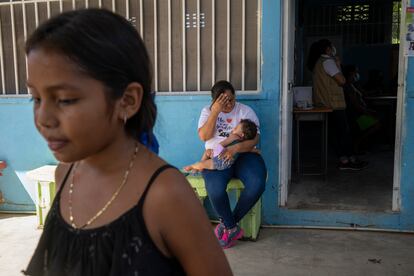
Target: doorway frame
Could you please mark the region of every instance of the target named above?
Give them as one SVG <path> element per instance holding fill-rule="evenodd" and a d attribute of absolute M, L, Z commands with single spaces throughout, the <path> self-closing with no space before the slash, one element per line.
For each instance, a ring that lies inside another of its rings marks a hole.
<path fill-rule="evenodd" d="M 288 116 L 292 116 L 289 108 L 286 108 L 286 104 L 289 103 L 289 97 L 292 97 L 292 84 L 288 78 L 289 74 L 285 71 L 288 67 L 288 63 L 293 61 L 286 58 L 289 47 L 294 47 L 294 45 L 289 45 L 289 40 L 287 36 L 290 32 L 294 32 L 295 24 L 288 24 L 290 12 L 292 5 L 288 5 L 282 4 L 282 16 L 281 21 L 282 25 L 281 40 L 281 70 L 280 74 L 281 78 L 280 88 L 281 94 L 279 109 L 280 113 L 279 130 L 279 174 L 278 197 L 278 206 L 283 207 L 287 207 L 288 193 L 288 188 L 290 184 L 291 170 L 292 143 L 287 142 L 292 140 L 292 136 L 288 137 L 291 132 L 288 127 L 292 128 L 292 124 L 289 125 Z M 398 68 L 398 79 L 397 100 L 396 121 L 393 178 L 392 203 L 392 212 L 401 212 L 401 175 L 403 132 L 403 128 L 405 120 L 404 108 L 406 88 L 407 58 L 405 54 L 405 39 L 404 34 L 406 11 L 410 0 L 401 0 L 400 38 Z M 296 16 L 297 6 L 301 0 L 295 2 L 295 18 Z"/>
<path fill-rule="evenodd" d="M 291 24 L 289 24 L 291 19 L 290 16 L 292 7 L 294 7 L 294 13 L 295 17 L 292 22 L 296 23 L 296 8 L 297 0 L 291 1 L 281 1 L 282 18 L 281 22 L 282 36 L 280 42 L 282 52 L 280 66 L 281 70 L 280 74 L 281 78 L 280 87 L 281 95 L 279 108 L 280 112 L 279 130 L 279 174 L 278 197 L 278 206 L 286 208 L 288 196 L 288 190 L 291 179 L 292 144 L 292 136 L 288 135 L 292 133 L 292 109 L 288 106 L 292 103 L 293 91 L 293 84 L 289 77 L 288 69 L 289 59 L 287 58 L 289 55 L 289 49 L 295 49 L 293 48 L 288 48 L 295 45 L 290 45 L 289 35 L 293 27 L 293 34 L 295 31 L 295 24 Z M 295 43 L 295 34 L 292 42 Z M 292 69 L 294 73 L 294 66 L 291 66 Z"/>
<path fill-rule="evenodd" d="M 401 0 L 400 35 L 399 56 L 398 61 L 398 77 L 397 100 L 396 121 L 395 142 L 394 163 L 393 184 L 392 207 L 392 212 L 400 212 L 401 208 L 401 175 L 402 153 L 402 147 L 403 139 L 402 141 L 403 128 L 405 120 L 404 106 L 406 91 L 406 78 L 408 59 L 405 53 L 405 39 L 404 32 L 405 26 L 406 10 L 410 0 Z"/>

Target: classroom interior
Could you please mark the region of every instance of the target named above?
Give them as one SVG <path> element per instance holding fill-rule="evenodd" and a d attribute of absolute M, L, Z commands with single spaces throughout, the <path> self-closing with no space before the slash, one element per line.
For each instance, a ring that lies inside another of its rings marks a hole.
<path fill-rule="evenodd" d="M 354 65 L 359 69 L 360 80 L 355 84 L 362 93 L 367 107 L 375 112 L 381 126 L 367 135 L 351 126 L 351 132 L 353 136 L 353 146 L 358 158 L 367 162 L 369 166 L 359 171 L 343 171 L 338 169 L 338 159 L 335 149 L 332 127 L 328 120 L 327 162 L 326 175 L 318 175 L 322 168 L 321 157 L 321 122 L 300 122 L 300 138 L 297 142 L 296 123 L 293 119 L 292 145 L 300 143 L 300 163 L 298 163 L 297 147 L 292 147 L 292 171 L 286 208 L 295 209 L 360 211 L 373 212 L 392 212 L 394 171 L 395 137 L 397 118 L 398 81 L 401 9 L 401 1 L 384 0 L 372 1 L 324 1 L 300 0 L 296 1 L 294 86 L 312 86 L 312 76 L 306 65 L 308 50 L 312 43 L 323 38 L 329 39 L 335 46 L 343 65 Z M 361 143 L 357 142 L 360 135 L 365 135 Z M 297 166 L 301 166 L 300 172 Z"/>

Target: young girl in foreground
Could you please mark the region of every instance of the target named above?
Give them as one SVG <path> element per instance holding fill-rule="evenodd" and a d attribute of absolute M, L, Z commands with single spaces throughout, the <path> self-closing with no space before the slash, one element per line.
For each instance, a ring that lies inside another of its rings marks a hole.
<path fill-rule="evenodd" d="M 155 122 L 156 109 L 150 94 L 151 79 L 148 54 L 141 39 L 133 26 L 125 19 L 106 10 L 91 9 L 64 13 L 49 20 L 38 28 L 27 41 L 28 78 L 27 83 L 34 100 L 34 116 L 37 129 L 46 140 L 55 157 L 61 162 L 56 171 L 56 180 L 58 191 L 46 221 L 43 233 L 25 274 L 30 275 L 204 275 L 232 275 L 227 261 L 215 238 L 205 213 L 187 182 L 180 172 L 168 165 L 138 142 L 138 138 L 142 132 L 150 132 Z"/>

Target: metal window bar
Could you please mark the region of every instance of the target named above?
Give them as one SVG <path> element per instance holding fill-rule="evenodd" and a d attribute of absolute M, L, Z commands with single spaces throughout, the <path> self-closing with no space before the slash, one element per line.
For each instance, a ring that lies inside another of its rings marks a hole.
<path fill-rule="evenodd" d="M 35 16 L 35 23 L 36 29 L 39 25 L 39 21 L 38 6 L 38 2 L 36 1 L 34 2 Z"/>
<path fill-rule="evenodd" d="M 26 41 L 27 37 L 27 28 L 26 11 L 26 6 L 24 2 L 22 2 L 22 11 L 23 27 L 24 37 L 24 41 Z M 27 58 L 25 54 L 25 65 L 26 77 L 28 74 Z"/>
<path fill-rule="evenodd" d="M 211 47 L 212 51 L 211 60 L 211 81 L 212 79 L 211 84 L 213 86 L 215 82 L 215 0 L 212 0 L 212 14 L 211 23 L 212 21 L 211 28 Z"/>
<path fill-rule="evenodd" d="M 202 90 L 200 88 L 201 84 L 200 77 L 201 57 L 200 35 L 200 19 L 201 21 L 200 14 L 200 0 L 197 0 L 196 20 L 197 24 L 196 23 L 197 31 L 197 73 L 197 91 L 198 91 Z"/>
<path fill-rule="evenodd" d="M 2 91 L 3 96 L 6 92 L 5 87 L 5 78 L 4 61 L 4 56 L 3 47 L 3 43 L 0 43 L 0 65 L 1 73 Z M 4 38 L 3 37 L 2 32 L 2 22 L 0 17 L 0 39 Z"/>
<path fill-rule="evenodd" d="M 129 0 L 125 0 L 125 8 L 126 18 L 129 19 L 130 17 L 129 4 Z"/>
<path fill-rule="evenodd" d="M 172 39 L 171 34 L 172 30 L 171 13 L 171 0 L 168 0 L 168 69 L 169 67 L 168 74 L 168 81 L 169 91 L 172 91 L 172 52 L 171 41 Z"/>
<path fill-rule="evenodd" d="M 17 54 L 16 37 L 15 23 L 14 16 L 14 5 L 11 5 L 10 10 L 11 19 L 12 37 L 12 42 L 13 58 L 14 72 L 15 84 L 16 94 L 19 94 L 19 87 L 18 68 Z"/>
<path fill-rule="evenodd" d="M 47 3 L 47 18 L 50 18 L 51 14 L 51 12 L 50 1 L 47 1 L 46 5 Z"/>
<path fill-rule="evenodd" d="M 186 24 L 185 20 L 186 16 L 186 0 L 182 0 L 182 70 L 183 74 L 182 75 L 182 80 L 183 90 L 185 93 L 186 89 L 186 44 Z"/>
<path fill-rule="evenodd" d="M 45 3 L 49 1 L 50 2 L 56 2 L 60 0 L 8 0 L 8 2 L 3 0 L 3 2 L 0 2 L 0 6 L 8 6 L 15 5 L 30 4 L 37 3 L 35 2 L 41 3 Z"/>
<path fill-rule="evenodd" d="M 226 26 L 227 30 L 227 35 L 226 39 L 227 43 L 226 47 L 226 79 L 229 80 L 230 80 L 230 21 L 231 23 L 230 18 L 231 15 L 230 10 L 230 0 L 227 0 L 227 22 Z"/>
<path fill-rule="evenodd" d="M 140 34 L 143 40 L 144 38 L 144 22 L 143 18 L 144 14 L 143 12 L 144 8 L 143 4 L 143 0 L 140 0 Z"/>
<path fill-rule="evenodd" d="M 245 9 L 245 0 L 242 0 L 242 14 L 241 18 L 242 22 L 242 50 L 241 54 L 242 62 L 241 67 L 242 65 L 241 72 L 241 90 L 244 91 L 245 89 L 245 44 L 246 26 L 245 22 L 246 18 Z"/>
<path fill-rule="evenodd" d="M 261 4 L 262 4 L 260 0 L 259 0 L 257 6 L 258 16 L 257 25 L 258 23 L 257 32 L 257 38 L 256 53 L 257 51 L 256 64 L 257 67 L 256 72 L 257 72 L 256 79 L 256 90 L 260 89 L 259 88 L 260 75 L 261 55 L 260 50 L 259 50 L 261 46 L 261 25 L 262 19 L 260 15 L 261 15 L 262 8 Z"/>
<path fill-rule="evenodd" d="M 157 0 L 154 0 L 154 11 L 153 15 L 154 15 L 153 21 L 154 27 L 154 70 L 154 90 L 157 91 L 158 91 L 158 44 L 158 36 L 157 38 L 158 33 L 157 20 L 158 22 L 157 11 Z"/>

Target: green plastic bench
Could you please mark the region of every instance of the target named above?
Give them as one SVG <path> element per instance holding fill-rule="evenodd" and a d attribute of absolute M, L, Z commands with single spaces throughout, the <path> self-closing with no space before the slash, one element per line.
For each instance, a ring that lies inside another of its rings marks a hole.
<path fill-rule="evenodd" d="M 247 239 L 255 241 L 258 235 L 261 223 L 261 198 L 258 201 L 239 223 L 240 227 L 244 230 L 244 234 L 243 239 Z M 203 203 L 206 197 L 208 196 L 203 177 L 200 175 L 190 175 L 185 176 L 191 185 L 199 199 Z M 240 194 L 244 187 L 243 183 L 238 179 L 232 179 L 229 183 L 227 187 L 227 191 L 235 190 L 237 199 L 240 197 Z"/>

